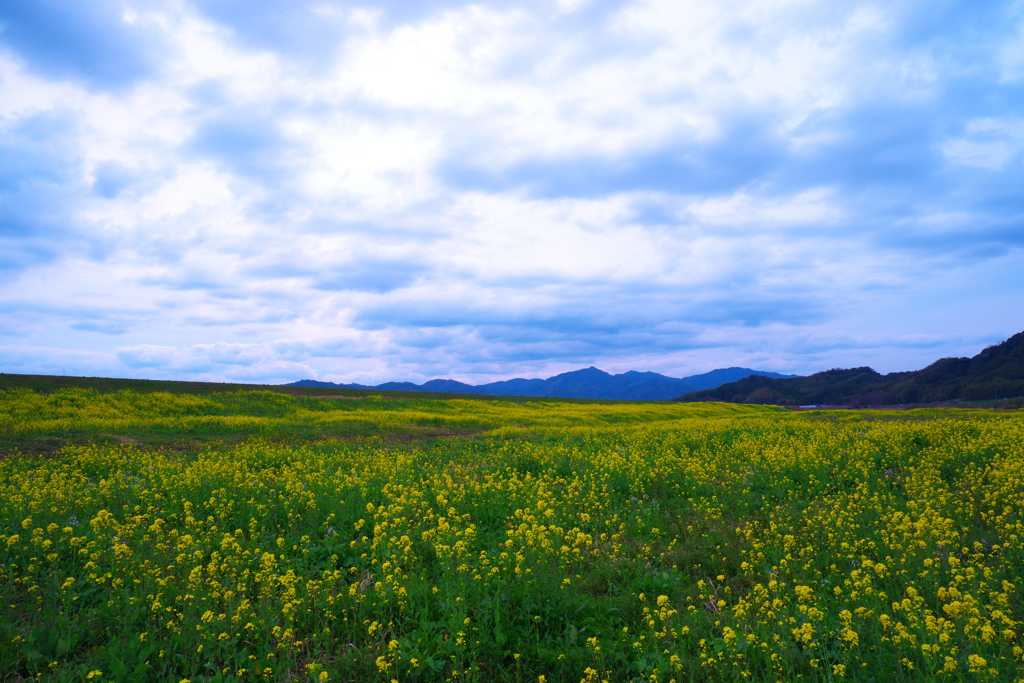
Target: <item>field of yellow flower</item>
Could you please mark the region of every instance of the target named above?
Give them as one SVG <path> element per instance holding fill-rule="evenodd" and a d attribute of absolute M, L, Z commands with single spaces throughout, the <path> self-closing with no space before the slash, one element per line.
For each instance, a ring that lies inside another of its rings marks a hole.
<path fill-rule="evenodd" d="M 196 395 L 112 393 L 68 389 L 45 395 L 26 391 L 0 392 L 0 438 L 7 445 L 0 471 L 0 680 L 107 681 L 745 681 L 1024 681 L 1024 413 L 946 411 L 794 413 L 771 407 L 712 404 L 628 404 L 295 398 L 267 392 Z M 19 452 L 12 445 L 45 438 L 63 440 L 52 453 Z"/>

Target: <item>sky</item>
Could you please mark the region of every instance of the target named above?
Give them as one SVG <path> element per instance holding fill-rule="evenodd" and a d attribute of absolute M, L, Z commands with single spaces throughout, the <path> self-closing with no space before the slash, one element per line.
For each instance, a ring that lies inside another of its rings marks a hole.
<path fill-rule="evenodd" d="M 610 372 L 651 371 L 681 377 L 731 365 L 796 374 L 867 365 L 881 372 L 918 369 L 940 357 L 971 355 L 1024 329 L 1024 2 L 747 0 L 356 1 L 198 0 L 4 0 L 0 5 L 0 372 L 280 383 L 306 378 L 362 383 L 447 377 L 475 383 L 518 377 L 542 377 L 593 365 Z"/>

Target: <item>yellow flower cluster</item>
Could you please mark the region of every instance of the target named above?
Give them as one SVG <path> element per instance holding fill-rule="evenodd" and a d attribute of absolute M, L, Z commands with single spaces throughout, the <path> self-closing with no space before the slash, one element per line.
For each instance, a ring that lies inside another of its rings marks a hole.
<path fill-rule="evenodd" d="M 666 681 L 703 680 L 1023 680 L 1021 575 L 1024 564 L 1024 415 L 977 412 L 791 413 L 768 407 L 719 405 L 524 403 L 473 401 L 325 401 L 258 393 L 207 397 L 69 392 L 45 396 L 19 391 L 0 396 L 7 434 L 119 434 L 144 428 L 194 432 L 204 425 L 262 435 L 233 444 L 153 449 L 106 441 L 67 447 L 47 459 L 10 454 L 0 461 L 0 670 L 56 680 Z M 337 438 L 344 423 L 400 438 Z M 453 430 L 464 436 L 410 440 L 410 429 Z"/>

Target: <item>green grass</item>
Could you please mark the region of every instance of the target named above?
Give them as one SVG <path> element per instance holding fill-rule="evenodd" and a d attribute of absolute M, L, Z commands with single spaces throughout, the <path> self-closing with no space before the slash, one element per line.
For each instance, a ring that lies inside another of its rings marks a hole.
<path fill-rule="evenodd" d="M 245 424 L 212 421 L 187 427 L 143 421 L 129 422 L 111 430 L 94 424 L 59 425 L 15 433 L 0 424 L 0 457 L 16 452 L 26 455 L 43 456 L 55 453 L 64 447 L 91 443 L 132 444 L 176 450 L 196 451 L 214 445 L 237 444 L 253 436 L 261 436 L 272 441 L 296 443 L 327 439 L 352 440 L 371 438 L 410 440 L 471 435 L 484 429 L 481 425 L 384 424 L 377 420 L 349 421 L 328 425 L 313 423 L 290 414 L 289 418 L 272 424 Z M 272 392 L 299 400 L 295 405 L 319 412 L 373 407 L 376 401 L 387 401 L 386 408 L 394 412 L 454 399 L 516 403 L 553 402 L 571 404 L 614 405 L 638 402 L 595 399 L 545 398 L 430 392 L 386 391 L 324 387 L 311 387 L 45 375 L 26 375 L 3 373 L 0 377 L 0 392 L 28 391 L 41 396 L 62 395 L 75 390 L 86 390 L 86 396 L 127 392 L 140 395 L 164 394 L 208 397 L 219 406 L 205 405 L 206 415 L 258 415 L 262 409 L 249 399 L 231 399 L 254 392 Z"/>
<path fill-rule="evenodd" d="M 100 393 L 108 393 L 127 390 L 143 393 L 163 392 L 163 393 L 200 395 L 242 391 L 272 391 L 296 397 L 314 397 L 329 396 L 363 398 L 375 396 L 398 399 L 421 400 L 425 399 L 436 400 L 455 399 L 520 402 L 553 401 L 584 404 L 611 404 L 636 402 L 605 399 L 550 398 L 440 392 L 424 392 L 342 388 L 208 382 L 46 375 L 31 375 L 0 373 L 0 390 L 28 389 L 38 393 L 50 393 L 64 389 L 77 388 L 90 389 Z"/>

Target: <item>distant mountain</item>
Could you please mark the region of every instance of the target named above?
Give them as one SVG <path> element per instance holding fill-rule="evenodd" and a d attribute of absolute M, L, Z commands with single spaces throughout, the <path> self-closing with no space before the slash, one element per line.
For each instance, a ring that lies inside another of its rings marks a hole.
<path fill-rule="evenodd" d="M 898 372 L 882 375 L 870 368 L 835 369 L 802 377 L 780 379 L 752 376 L 680 396 L 677 400 L 689 402 L 704 401 L 790 405 L 885 405 L 942 401 L 995 399 L 1024 396 L 1024 331 L 999 344 L 985 349 L 972 358 L 943 358 L 918 371 Z"/>
<path fill-rule="evenodd" d="M 717 369 L 703 374 L 686 377 L 682 380 L 699 390 L 714 388 L 726 383 L 735 381 L 753 375 L 774 378 L 788 378 L 795 377 L 795 375 L 787 375 L 771 372 L 753 370 L 739 367 L 729 367 L 731 368 Z"/>
<path fill-rule="evenodd" d="M 684 393 L 706 388 L 712 388 L 729 381 L 754 374 L 772 377 L 787 377 L 781 374 L 735 367 L 715 370 L 710 372 L 681 379 L 672 378 L 652 372 L 629 371 L 616 376 L 592 367 L 560 374 L 547 379 L 525 379 L 519 378 L 480 385 L 472 385 L 448 379 L 434 379 L 419 385 L 407 382 L 389 382 L 375 386 L 356 384 L 337 384 L 306 379 L 291 383 L 292 386 L 313 386 L 401 391 L 416 391 L 515 396 L 582 398 L 630 400 L 669 400 Z"/>

